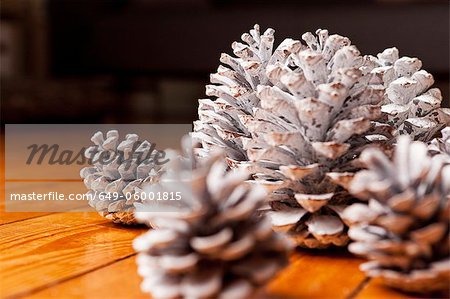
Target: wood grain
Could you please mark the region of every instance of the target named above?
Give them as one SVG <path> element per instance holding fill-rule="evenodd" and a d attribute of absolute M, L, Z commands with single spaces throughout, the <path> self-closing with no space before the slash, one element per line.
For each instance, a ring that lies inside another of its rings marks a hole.
<path fill-rule="evenodd" d="M 134 254 L 131 244 L 132 239 L 142 232 L 142 229 L 126 229 L 107 222 L 94 213 L 57 213 L 0 227 L 1 240 L 0 245 L 1 256 L 0 261 L 1 272 L 0 277 L 1 285 L 8 288 L 2 287 L 1 291 L 2 297 L 17 295 L 24 295 L 35 290 L 47 287 L 54 284 L 91 271 L 96 268 L 101 267 L 128 256 Z"/>
<path fill-rule="evenodd" d="M 370 282 L 363 286 L 361 290 L 356 297 L 358 299 L 370 299 L 387 298 L 391 299 L 412 298 L 449 298 L 449 294 L 441 293 L 421 295 L 422 294 L 412 294 L 402 293 L 398 291 L 383 285 L 380 279 L 376 278 L 370 280 Z"/>
<path fill-rule="evenodd" d="M 358 266 L 361 261 L 340 250 L 333 252 L 329 249 L 322 252 L 316 252 L 308 250 L 300 250 L 291 257 L 291 261 L 288 267 L 268 286 L 267 291 L 272 297 L 295 298 L 345 298 L 349 296 L 355 288 L 364 281 L 365 277 L 359 270 Z"/>
<path fill-rule="evenodd" d="M 58 298 L 64 297 L 68 299 L 77 298 L 95 299 L 100 297 L 105 298 L 149 298 L 149 296 L 141 292 L 139 286 L 141 279 L 137 273 L 136 266 L 135 257 L 133 256 L 97 270 L 59 284 L 53 287 L 39 291 L 27 297 L 31 299 Z"/>
<path fill-rule="evenodd" d="M 7 298 L 131 298 L 149 298 L 141 292 L 139 286 L 141 279 L 137 273 L 134 252 L 131 245 L 133 239 L 147 228 L 128 228 L 110 223 L 94 212 L 39 213 L 5 212 L 4 159 L 0 158 L 1 175 L 0 196 L 0 275 L 0 298 Z M 358 268 L 361 261 L 342 250 L 319 251 L 297 250 L 291 257 L 291 263 L 255 298 L 394 298 L 408 298 L 405 294 L 384 287 L 376 280 L 368 280 Z M 67 182 L 17 182 L 8 186 L 19 192 L 27 192 L 31 190 L 38 192 L 53 191 L 84 192 L 81 181 L 76 181 L 70 186 Z M 15 169 L 19 173 L 27 169 Z M 3 157 L 2 145 L 0 143 L 0 150 Z"/>
<path fill-rule="evenodd" d="M 3 196 L 0 202 L 0 225 L 15 222 L 26 219 L 44 216 L 56 211 L 65 211 L 79 209 L 82 211 L 95 211 L 89 207 L 87 201 L 59 201 L 49 202 L 33 201 L 7 202 L 9 199 L 5 197 L 5 191 L 1 190 Z M 67 194 L 71 193 L 76 194 L 80 194 L 85 193 L 85 188 L 82 182 L 78 181 L 79 182 L 21 182 L 7 183 L 7 195 L 13 192 L 22 193 L 29 193 L 33 192 L 42 193 L 46 193 L 52 191 Z M 17 209 L 18 205 L 31 212 L 11 212 L 11 210 Z M 3 184 L 0 188 L 4 188 Z"/>
<path fill-rule="evenodd" d="M 306 252 L 293 254 L 291 261 L 291 265 L 280 274 L 266 289 L 259 292 L 257 298 L 265 298 L 269 299 L 280 298 L 345 298 L 360 282 L 364 276 L 356 274 L 354 265 L 356 261 L 346 256 L 341 256 L 330 262 L 331 256 L 324 259 L 319 256 Z M 61 296 L 65 298 L 98 298 L 99 294 L 106 298 L 149 298 L 138 289 L 141 280 L 136 271 L 135 257 L 131 257 L 126 259 L 55 286 L 35 293 L 28 298 L 57 298 Z M 346 275 L 339 275 L 336 281 L 336 275 L 337 271 L 345 271 Z M 331 269 L 325 272 L 324 269 Z"/>
<path fill-rule="evenodd" d="M 28 212 L 26 213 L 22 212 L 18 213 L 6 212 L 5 209 L 5 200 L 6 202 L 5 193 L 5 182 L 2 176 L 2 179 L 0 183 L 0 194 L 1 198 L 0 203 L 0 225 L 20 221 L 20 220 L 32 218 L 47 215 L 51 213 L 39 212 Z"/>
<path fill-rule="evenodd" d="M 96 298 L 100 295 L 107 298 L 144 298 L 138 287 L 141 280 L 137 273 L 131 245 L 132 239 L 146 229 L 126 228 L 109 223 L 94 213 L 59 213 L 0 226 L 0 232 L 3 238 L 0 243 L 0 275 L 2 297 L 62 298 Z M 343 250 L 318 252 L 303 250 L 299 250 L 292 255 L 290 265 L 276 277 L 260 295 L 265 298 L 349 298 L 350 296 L 358 298 L 406 298 L 405 295 L 371 282 L 364 286 L 365 277 L 357 268 L 361 260 L 354 258 Z"/>
<path fill-rule="evenodd" d="M 16 222 L 27 219 L 35 218 L 51 214 L 52 213 L 38 212 L 0 212 L 0 225 Z"/>
<path fill-rule="evenodd" d="M 86 193 L 86 188 L 82 181 L 76 182 L 6 182 L 6 192 L 5 190 L 6 211 L 11 212 L 60 212 L 73 210 L 86 211 L 96 211 L 89 206 L 87 198 L 88 197 L 82 198 Z M 50 193 L 57 198 L 62 195 L 66 200 L 54 200 L 47 198 L 47 200 L 16 200 L 11 196 L 18 195 L 33 195 L 34 193 L 35 199 L 37 195 L 44 196 L 49 196 Z M 70 200 L 72 196 L 74 198 L 79 195 L 80 200 Z"/>

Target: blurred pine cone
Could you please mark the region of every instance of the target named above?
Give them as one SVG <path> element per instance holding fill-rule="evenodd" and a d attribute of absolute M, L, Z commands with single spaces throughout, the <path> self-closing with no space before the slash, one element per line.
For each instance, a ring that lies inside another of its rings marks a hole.
<path fill-rule="evenodd" d="M 446 126 L 442 131 L 441 129 L 441 137 L 438 137 L 434 139 L 430 142 L 429 149 L 432 154 L 437 154 L 441 153 L 446 154 L 450 156 L 450 127 Z"/>
<path fill-rule="evenodd" d="M 89 205 L 96 209 L 100 215 L 116 223 L 129 224 L 134 224 L 136 221 L 133 214 L 134 208 L 133 204 L 140 201 L 139 194 L 146 185 L 157 182 L 161 173 L 161 167 L 151 162 L 152 154 L 148 152 L 151 148 L 149 141 L 140 142 L 137 134 L 127 134 L 124 140 L 120 142 L 118 130 L 108 131 L 105 139 L 102 132 L 96 132 L 90 140 L 95 144 L 85 151 L 85 156 L 93 161 L 93 166 L 84 168 L 80 171 L 80 175 L 84 180 L 85 185 L 89 190 L 88 195 L 90 196 Z"/>
<path fill-rule="evenodd" d="M 150 293 L 155 298 L 245 298 L 250 296 L 256 288 L 269 280 L 287 263 L 288 243 L 273 232 L 269 221 L 263 216 L 257 216 L 256 211 L 265 196 L 265 189 L 245 184 L 248 175 L 240 171 L 225 172 L 227 167 L 222 156 L 214 155 L 201 163 L 196 158 L 172 160 L 166 174 L 162 176 L 159 184 L 164 191 L 184 190 L 175 211 L 170 209 L 160 212 L 142 211 L 138 210 L 135 215 L 140 221 L 153 224 L 157 229 L 151 230 L 134 240 L 134 247 L 139 253 L 137 260 L 139 273 L 144 279 L 141 287 L 144 292 Z M 139 206 L 145 211 L 144 204 Z"/>
<path fill-rule="evenodd" d="M 448 290 L 450 275 L 449 238 L 450 208 L 450 165 L 448 155 L 437 155 L 431 158 L 427 153 L 427 146 L 419 141 L 411 142 L 408 136 L 401 136 L 398 140 L 394 162 L 390 161 L 383 153 L 376 149 L 369 149 L 363 152 L 360 159 L 366 163 L 368 169 L 358 173 L 352 182 L 350 192 L 363 199 L 369 199 L 369 205 L 355 204 L 344 211 L 344 218 L 350 226 L 349 235 L 355 242 L 349 245 L 349 251 L 367 258 L 371 261 L 360 266 L 369 276 L 381 277 L 388 286 L 408 291 L 421 292 Z"/>

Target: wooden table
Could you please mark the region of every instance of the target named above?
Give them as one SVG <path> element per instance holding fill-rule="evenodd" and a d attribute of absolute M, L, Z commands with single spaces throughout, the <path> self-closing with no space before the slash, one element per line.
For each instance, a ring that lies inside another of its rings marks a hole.
<path fill-rule="evenodd" d="M 136 255 L 131 245 L 133 239 L 147 229 L 126 227 L 110 223 L 94 212 L 65 212 L 55 213 L 43 212 L 13 213 L 4 211 L 5 197 L 5 178 L 2 171 L 0 226 L 0 290 L 1 298 L 149 298 L 138 289 L 141 280 L 136 271 L 135 259 Z M 284 270 L 265 288 L 260 296 L 268 298 L 406 298 L 405 295 L 381 286 L 377 280 L 367 278 L 357 269 L 362 260 L 351 256 L 343 249 L 336 252 L 331 250 L 319 251 L 297 250 L 291 257 L 291 264 Z M 65 186 L 58 181 L 46 181 L 40 182 L 34 181 L 36 191 L 52 188 L 57 191 Z M 75 179 L 67 183 L 72 183 L 74 188 L 83 188 L 81 180 Z"/>

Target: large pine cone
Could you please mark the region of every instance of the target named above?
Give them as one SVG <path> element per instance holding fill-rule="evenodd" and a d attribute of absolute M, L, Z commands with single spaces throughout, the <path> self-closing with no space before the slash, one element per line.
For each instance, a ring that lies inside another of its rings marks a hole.
<path fill-rule="evenodd" d="M 178 190 L 193 191 L 183 194 L 177 211 L 155 212 L 137 210 L 136 217 L 143 222 L 153 224 L 157 229 L 151 230 L 134 240 L 134 247 L 139 253 L 137 260 L 139 273 L 144 279 L 141 287 L 144 292 L 151 293 L 153 298 L 245 298 L 252 294 L 256 288 L 270 279 L 287 263 L 288 243 L 272 231 L 270 221 L 263 216 L 257 216 L 256 212 L 267 192 L 262 188 L 244 184 L 249 175 L 241 172 L 226 172 L 227 167 L 222 156 L 213 156 L 200 165 L 198 161 L 184 161 L 180 160 L 170 163 L 166 174 L 161 177 L 162 190 L 171 192 L 176 184 Z M 169 181 L 168 188 L 163 187 Z"/>
<path fill-rule="evenodd" d="M 411 143 L 408 136 L 400 136 L 393 163 L 377 149 L 369 149 L 361 154 L 361 158 L 369 168 L 358 173 L 352 182 L 350 190 L 357 196 L 363 199 L 369 199 L 369 205 L 355 204 L 344 211 L 344 218 L 351 225 L 349 236 L 356 241 L 349 245 L 349 251 L 367 258 L 371 261 L 360 266 L 369 276 L 382 278 L 387 285 L 400 289 L 417 292 L 424 292 L 448 289 L 450 277 L 449 236 L 450 210 L 450 164 L 447 155 L 428 156 L 426 144 L 417 141 Z"/>
<path fill-rule="evenodd" d="M 346 244 L 348 240 L 346 228 L 340 218 L 341 213 L 351 200 L 345 188 L 357 166 L 351 162 L 367 144 L 381 144 L 392 139 L 390 125 L 374 122 L 382 117 L 381 105 L 384 100 L 385 87 L 378 81 L 378 73 L 370 73 L 377 65 L 368 57 L 362 57 L 356 47 L 351 45 L 348 38 L 337 35 L 329 35 L 327 30 L 317 30 L 317 36 L 307 32 L 302 37 L 306 44 L 287 38 L 273 52 L 274 32 L 271 28 L 261 35 L 257 24 L 250 34 L 241 35 L 245 44 L 235 42 L 232 46 L 237 59 L 223 53 L 220 61 L 227 66 L 220 66 L 216 74 L 211 75 L 211 82 L 219 85 L 207 85 L 207 95 L 218 97 L 214 100 L 204 99 L 199 101 L 199 120 L 194 123 L 194 136 L 202 141 L 203 149 L 197 153 L 203 157 L 214 147 L 223 147 L 227 154 L 229 165 L 234 168 L 244 168 L 252 173 L 256 183 L 263 185 L 271 191 L 269 199 L 274 228 L 287 232 L 301 247 L 326 247 L 333 244 L 341 246 Z"/>
<path fill-rule="evenodd" d="M 399 58 L 399 53 L 397 48 L 388 48 L 375 57 L 371 56 L 366 57 L 373 65 L 370 67 L 377 66 L 371 71 L 375 75 L 372 81 L 374 83 L 378 82 L 386 88 L 385 103 L 382 108 L 382 111 L 387 114 L 387 123 L 392 125 L 397 129 L 399 134 L 406 134 L 412 136 L 413 140 L 430 141 L 433 137 L 442 127 L 450 125 L 450 108 L 441 108 L 442 97 L 441 92 L 438 88 L 430 88 L 434 82 L 433 76 L 425 70 L 421 70 L 422 62 L 417 58 L 403 57 Z"/>
<path fill-rule="evenodd" d="M 139 194 L 146 185 L 152 184 L 158 180 L 161 172 L 161 167 L 151 162 L 153 155 L 148 153 L 151 148 L 149 141 L 140 142 L 137 134 L 127 134 L 125 140 L 119 143 L 119 133 L 115 130 L 108 131 L 105 139 L 102 132 L 95 133 L 91 139 L 94 145 L 86 149 L 85 156 L 93 161 L 93 166 L 84 168 L 80 171 L 80 175 L 84 180 L 85 185 L 89 190 L 88 195 L 90 196 L 89 205 L 96 209 L 100 215 L 116 223 L 128 224 L 132 224 L 136 223 L 133 213 L 135 209 L 133 204 L 140 201 Z"/>

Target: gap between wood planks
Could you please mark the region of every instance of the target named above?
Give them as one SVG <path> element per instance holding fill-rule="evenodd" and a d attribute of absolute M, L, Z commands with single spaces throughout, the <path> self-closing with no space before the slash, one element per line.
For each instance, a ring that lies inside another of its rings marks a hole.
<path fill-rule="evenodd" d="M 69 292 L 74 292 L 74 287 L 78 286 L 82 280 L 96 280 L 101 276 L 105 275 L 107 271 L 114 270 L 118 272 L 120 268 L 127 267 L 126 271 L 130 271 L 130 265 L 131 263 L 134 267 L 135 261 L 125 262 L 134 257 L 137 254 L 130 254 L 129 256 L 119 259 L 92 269 L 83 273 L 64 279 L 62 279 L 56 282 L 33 290 L 33 291 L 26 293 L 27 297 L 34 298 L 48 298 L 50 294 L 67 294 L 60 291 L 69 291 L 68 298 L 77 297 L 80 297 Z M 124 287 L 128 290 L 124 291 L 118 291 L 126 293 L 126 297 L 133 298 L 148 298 L 147 294 L 141 293 L 139 286 L 140 281 L 128 282 Z M 307 298 L 316 298 L 319 296 L 303 297 L 278 295 L 276 293 L 262 293 L 262 298 L 266 299 Z M 334 297 L 337 298 L 355 298 L 369 281 L 369 278 L 366 278 L 357 286 L 353 290 L 350 295 L 343 297 Z M 105 288 L 103 295 L 107 294 L 110 298 L 121 298 L 120 296 L 114 297 L 114 293 L 117 295 L 118 290 L 110 290 L 110 288 Z M 96 287 L 92 287 L 90 291 L 102 291 L 101 288 Z M 128 289 L 129 285 L 130 284 L 134 285 L 133 289 Z M 307 256 L 301 256 L 298 258 L 306 259 L 309 257 Z M 17 298 L 16 296 L 10 298 Z M 133 271 L 137 271 L 135 268 Z M 91 298 L 90 294 L 88 297 Z M 260 297 L 255 297 L 256 299 Z M 110 270 L 106 269 L 111 268 Z"/>
<path fill-rule="evenodd" d="M 40 228 L 40 232 L 28 234 L 26 228 L 33 223 L 34 219 L 29 219 L 30 224 L 22 224 L 17 237 L 13 233 L 9 234 L 9 239 L 17 244 L 8 245 L 8 236 L 4 240 L 3 247 L 13 247 L 19 249 L 23 239 L 28 247 L 22 248 L 15 257 L 13 250 L 10 255 L 14 258 L 8 262 L 8 254 L 3 254 L 4 275 L 13 273 L 20 280 L 22 276 L 31 280 L 31 284 L 20 282 L 12 288 L 9 284 L 9 293 L 4 297 L 9 298 L 17 298 L 48 288 L 63 282 L 107 266 L 135 255 L 131 247 L 131 240 L 137 235 L 138 231 L 122 230 L 111 225 L 109 221 L 98 218 L 82 224 L 83 219 L 68 226 L 63 226 L 61 213 L 55 213 L 45 217 L 52 218 L 48 220 L 53 230 L 47 232 L 44 228 L 46 221 L 40 217 L 40 223 L 35 225 Z M 23 269 L 23 266 L 29 263 L 21 264 L 21 255 L 29 258 L 30 264 L 44 265 L 44 273 L 53 273 L 44 281 L 33 279 L 35 269 L 31 267 Z M 69 253 L 66 248 L 62 248 L 57 243 L 66 243 L 66 238 L 76 245 L 79 236 L 85 237 L 84 244 L 74 248 L 74 253 Z M 90 253 L 96 261 L 87 261 L 80 252 L 89 247 L 91 244 Z M 79 260 L 83 262 L 75 268 L 73 274 L 67 271 L 67 267 Z M 89 243 L 91 238 L 96 239 L 106 234 L 106 239 L 99 243 L 96 249 L 95 243 Z M 109 251 L 109 245 L 114 249 L 105 256 L 107 261 L 103 263 L 98 259 L 102 257 L 102 250 Z M 54 246 L 57 251 L 51 250 L 49 255 L 45 248 Z M 3 228 L 12 230 L 17 225 L 11 224 Z M 86 231 L 88 235 L 82 233 L 83 227 L 90 228 Z M 63 256 L 72 255 L 69 259 L 64 260 Z M 112 243 L 108 243 L 109 239 L 117 241 Z M 23 272 L 18 273 L 22 266 Z M 40 254 L 43 260 L 39 261 Z M 30 256 L 28 252 L 35 253 Z M 108 227 L 102 227 L 105 223 Z M 119 234 L 116 239 L 115 234 Z M 50 260 L 45 261 L 46 257 Z M 38 235 L 42 236 L 36 239 Z"/>
<path fill-rule="evenodd" d="M 81 270 L 73 274 L 50 281 L 25 290 L 10 294 L 5 298 L 18 298 L 40 293 L 46 290 L 50 290 L 56 286 L 73 281 L 89 274 L 96 273 L 119 262 L 135 257 L 136 253 L 131 253 L 120 257 L 114 258 L 102 264 L 94 265 L 90 268 L 87 266 L 85 270 Z M 320 267 L 322 271 L 328 271 L 326 263 L 320 261 L 322 258 L 326 260 L 331 258 L 331 262 L 333 258 L 331 254 L 327 256 L 326 255 L 321 258 L 321 254 L 307 254 L 298 251 L 294 254 L 298 260 L 303 260 L 299 266 L 313 267 L 316 266 Z M 369 282 L 371 279 L 365 278 L 356 284 L 341 285 L 341 288 L 345 287 L 349 287 L 349 292 L 339 294 L 339 298 L 347 298 L 352 299 L 357 297 Z M 30 221 L 30 222 L 42 220 L 43 217 L 49 217 L 63 213 L 61 211 L 56 213 L 47 213 L 40 215 L 23 213 L 17 216 L 24 218 L 11 221 L 0 225 L 1 226 L 7 225 L 12 227 L 24 221 Z M 269 298 L 283 298 L 282 288 L 287 281 L 276 283 L 275 292 L 268 292 Z M 105 220 L 104 222 L 86 222 L 85 225 L 92 225 L 96 226 L 110 222 Z M 60 230 L 56 230 L 53 234 L 48 234 L 44 237 L 48 237 L 64 233 L 64 229 Z M 302 269 L 294 269 L 295 274 L 292 276 L 297 279 L 302 279 L 299 274 Z M 333 268 L 340 265 L 339 263 L 330 266 Z M 61 181 L 65 182 L 68 180 L 62 180 L 58 181 L 52 181 L 56 183 Z M 352 271 L 347 275 L 356 275 Z M 338 256 L 336 260 L 343 258 Z M 309 279 L 303 276 L 303 279 L 308 280 Z M 79 183 L 80 180 L 73 180 Z M 138 288 L 135 292 L 140 292 Z M 277 292 L 282 290 L 277 296 Z M 47 183 L 50 181 L 41 181 Z M 284 270 L 289 272 L 289 269 Z M 315 293 L 316 297 L 319 294 Z M 331 286 L 334 284 L 330 282 Z M 295 296 L 291 298 L 298 298 Z M 326 277 L 328 279 L 327 275 L 322 280 Z M 98 216 L 100 221 L 100 216 Z"/>
<path fill-rule="evenodd" d="M 339 254 L 334 262 L 334 257 L 330 254 L 323 255 L 322 253 L 314 254 L 309 254 L 298 250 L 294 255 L 297 262 L 300 261 L 299 267 L 291 267 L 291 269 L 285 269 L 285 271 L 290 271 L 294 270 L 294 274 L 288 275 L 297 280 L 303 278 L 299 275 L 303 268 L 318 267 L 321 271 L 328 271 L 328 264 L 327 259 L 331 262 L 330 266 L 331 271 L 336 271 L 336 267 L 345 266 L 345 259 L 343 260 L 344 264 L 342 264 L 338 261 L 343 258 Z M 13 294 L 6 298 L 16 298 L 34 294 L 54 287 L 91 273 L 95 273 L 100 270 L 105 268 L 125 259 L 133 257 L 136 253 L 131 253 L 119 258 L 115 258 L 103 264 L 97 265 L 90 268 L 65 277 L 60 278 L 36 287 Z M 347 285 L 341 285 L 341 288 L 347 287 L 351 290 L 345 294 L 340 290 L 339 298 L 356 298 L 368 282 L 367 278 L 362 280 L 356 284 L 351 282 Z M 38 220 L 43 221 L 42 218 L 60 215 L 63 213 L 53 213 L 49 214 L 26 218 L 5 224 L 8 228 L 24 221 L 32 222 Z M 283 298 L 283 286 L 289 278 L 276 282 L 275 292 L 269 292 L 269 298 Z M 91 225 L 98 226 L 109 222 L 98 216 L 99 222 L 86 222 L 85 225 Z M 46 237 L 63 233 L 65 232 L 57 229 L 54 233 L 46 235 Z M 325 280 L 332 278 L 328 275 L 323 277 L 321 283 Z M 311 294 L 313 293 L 317 295 L 317 291 L 309 290 L 305 292 Z M 355 275 L 353 270 L 346 274 Z M 309 273 L 313 275 L 319 272 L 315 271 Z M 344 267 L 343 271 L 348 270 Z M 276 294 L 280 293 L 281 297 Z M 118 231 L 121 228 L 117 227 Z M 112 226 L 111 228 L 117 229 Z M 304 277 L 303 279 L 309 280 Z M 291 298 L 297 298 L 297 296 Z M 99 234 L 100 232 L 95 233 Z"/>
<path fill-rule="evenodd" d="M 355 276 L 362 275 L 352 267 L 345 266 L 347 262 L 355 263 L 355 261 L 348 256 L 342 255 L 342 251 L 335 256 L 330 252 L 324 254 L 323 252 L 318 253 L 297 251 L 293 257 L 298 265 L 292 265 L 280 274 L 285 276 L 285 279 L 275 280 L 273 291 L 268 293 L 269 298 L 282 298 L 292 294 L 291 298 L 297 298 L 302 295 L 307 298 L 320 295 L 319 291 L 311 288 L 303 292 L 292 292 L 292 285 L 288 285 L 291 280 L 297 281 L 301 279 L 309 281 L 316 275 L 322 275 L 318 282 L 321 290 L 326 284 L 325 279 L 331 285 L 339 289 L 335 297 L 352 299 L 358 297 L 361 292 L 371 280 L 363 277 L 355 279 L 342 278 L 337 277 L 337 281 L 333 280 L 333 275 L 340 276 L 338 269 L 343 271 L 343 276 Z M 72 281 L 76 284 L 77 279 L 86 275 L 94 273 L 97 278 L 100 274 L 100 271 L 119 262 L 133 257 L 137 253 L 132 253 L 117 257 L 113 257 L 111 260 L 101 264 L 94 265 L 90 268 L 82 269 L 72 275 L 63 276 L 37 286 L 10 294 L 6 298 L 18 298 L 40 293 L 53 288 Z M 46 217 L 56 217 L 64 213 L 61 212 L 38 215 L 25 213 L 19 213 L 18 217 L 24 217 L 2 224 L 0 227 L 8 226 L 12 228 L 16 225 L 22 225 L 22 222 L 27 221 L 31 224 L 35 221 L 43 223 Z M 97 226 L 111 222 L 98 217 L 98 222 L 92 220 L 77 226 L 90 225 Z M 56 227 L 54 233 L 44 235 L 46 238 L 67 232 L 63 226 L 59 231 Z M 309 271 L 311 278 L 302 277 L 303 268 L 312 268 L 316 267 L 316 271 Z M 323 274 L 320 272 L 328 272 L 332 272 L 332 275 Z M 120 230 L 120 226 L 115 227 L 111 225 L 110 228 L 112 228 Z M 341 279 L 341 286 L 336 285 L 336 284 Z M 283 275 L 290 271 L 292 274 Z M 101 231 L 94 233 L 101 234 Z M 138 288 L 135 292 L 140 292 Z M 42 238 L 36 238 L 37 241 Z"/>
<path fill-rule="evenodd" d="M 19 292 L 5 297 L 5 299 L 9 299 L 25 297 L 31 296 L 34 294 L 49 288 L 55 287 L 55 286 L 60 284 L 83 276 L 92 272 L 94 272 L 101 269 L 132 257 L 136 255 L 136 253 L 134 253 L 123 257 L 119 258 L 98 266 L 90 269 L 83 272 L 78 273 L 72 276 L 60 279 L 48 284 L 37 287 L 28 291 Z"/>
<path fill-rule="evenodd" d="M 24 221 L 27 220 L 38 218 L 50 215 L 51 214 L 56 214 L 56 212 L 54 213 L 48 212 L 50 213 L 45 213 L 41 215 L 30 216 L 26 218 L 14 220 L 8 221 L 9 222 L 0 223 L 0 226 L 7 225 L 7 224 L 11 224 Z M 32 212 L 31 212 L 29 213 L 34 213 Z"/>
<path fill-rule="evenodd" d="M 87 204 L 82 206 L 73 207 L 73 202 L 71 202 L 69 207 L 65 208 L 60 208 L 56 211 L 51 211 L 9 212 L 5 211 L 6 207 L 6 197 L 5 182 L 4 180 L 0 190 L 1 201 L 0 202 L 0 226 L 7 224 L 20 222 L 24 220 L 42 217 L 52 214 L 63 212 L 77 212 L 80 207 L 88 207 Z M 80 187 L 84 187 L 81 179 L 73 180 L 6 180 L 6 182 L 15 184 L 12 188 L 11 185 L 9 191 L 13 190 L 18 191 L 33 191 L 40 189 L 40 187 L 44 187 L 44 189 L 53 190 L 48 188 L 53 186 L 54 190 L 58 192 L 64 192 L 60 189 L 67 191 L 69 185 L 60 183 L 71 183 L 69 189 L 75 188 L 72 192 L 76 193 L 85 191 Z M 20 189 L 18 183 L 25 183 Z M 91 211 L 95 213 L 94 209 Z M 31 202 L 32 205 L 35 202 Z"/>
<path fill-rule="evenodd" d="M 278 298 L 285 297 L 284 291 L 291 293 L 292 288 L 291 281 L 299 282 L 303 278 L 303 285 L 308 284 L 309 278 L 300 275 L 306 271 L 306 275 L 312 278 L 317 274 L 322 274 L 318 278 L 320 286 L 318 290 L 313 288 L 306 291 L 305 295 L 321 295 L 317 292 L 322 292 L 322 288 L 327 284 L 333 284 L 331 278 L 342 269 L 343 271 L 352 270 L 354 266 L 348 265 L 348 261 L 355 262 L 354 260 L 348 259 L 346 255 L 331 256 L 327 254 L 309 254 L 305 251 L 297 251 L 293 257 L 291 267 L 280 274 L 285 277 L 274 282 L 273 291 L 268 293 L 269 298 Z M 89 266 L 71 275 L 66 276 L 62 275 L 51 281 L 23 290 L 11 293 L 7 298 L 16 298 L 26 296 L 37 293 L 46 289 L 49 289 L 91 273 L 95 273 L 122 260 L 133 257 L 136 253 L 130 253 L 120 257 L 114 257 L 110 261 L 96 265 Z M 354 278 L 343 276 L 337 277 L 337 281 L 342 280 L 350 283 L 347 285 L 342 284 L 337 292 L 338 298 L 346 298 L 348 294 L 356 294 L 355 289 L 359 287 L 364 278 L 352 277 Z M 96 226 L 104 224 L 102 220 L 101 222 L 92 224 L 86 223 L 86 226 Z M 67 233 L 67 231 L 56 230 L 54 235 Z M 99 235 L 103 231 L 95 231 L 93 235 Z M 298 298 L 300 294 L 298 292 L 291 298 Z M 299 286 L 297 291 L 302 292 L 302 286 Z M 347 273 L 353 276 L 359 273 Z M 140 292 L 137 286 L 135 292 Z M 22 230 L 28 226 L 24 224 Z M 326 267 L 330 264 L 330 270 Z M 41 219 L 42 224 L 46 222 Z M 10 227 L 15 226 L 11 223 Z M 117 229 L 119 234 L 121 230 Z M 56 213 L 53 217 L 57 217 Z M 47 238 L 51 236 L 46 235 Z M 349 289 L 347 292 L 345 288 Z M 51 217 L 52 215 L 46 216 Z M 73 229 L 73 227 L 68 228 Z"/>
<path fill-rule="evenodd" d="M 369 284 L 372 279 L 370 277 L 366 277 L 352 292 L 348 295 L 347 299 L 352 299 L 357 297 L 365 287 Z"/>

